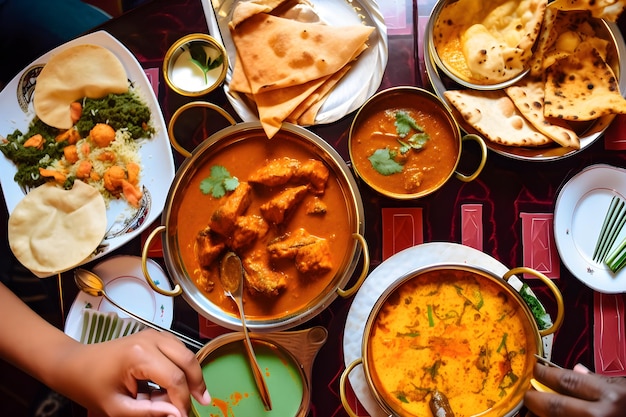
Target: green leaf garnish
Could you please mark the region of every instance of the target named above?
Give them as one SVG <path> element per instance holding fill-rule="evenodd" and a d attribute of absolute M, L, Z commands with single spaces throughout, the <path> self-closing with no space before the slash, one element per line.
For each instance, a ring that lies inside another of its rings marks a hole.
<path fill-rule="evenodd" d="M 235 190 L 239 184 L 239 180 L 235 177 L 233 177 L 225 167 L 218 165 L 211 166 L 211 175 L 201 181 L 200 186 L 201 191 L 205 194 L 210 194 L 216 198 L 220 198 L 224 196 L 226 192 Z"/>
<path fill-rule="evenodd" d="M 388 148 L 376 150 L 368 159 L 372 165 L 375 170 L 381 174 L 386 176 L 401 172 L 403 168 L 403 166 L 395 160 L 396 152 Z"/>
<path fill-rule="evenodd" d="M 217 67 L 223 63 L 223 56 L 220 54 L 217 58 L 213 59 L 207 56 L 206 50 L 204 48 L 201 42 L 192 42 L 189 47 L 190 57 L 191 55 L 191 61 L 201 69 L 203 73 L 204 77 L 205 84 L 208 83 L 207 73 L 211 70 Z"/>
<path fill-rule="evenodd" d="M 398 142 L 401 144 L 400 151 L 403 154 L 407 152 L 412 149 L 417 150 L 421 150 L 429 140 L 429 134 L 423 133 L 417 133 L 411 136 L 409 139 L 405 141 L 398 139 Z"/>
<path fill-rule="evenodd" d="M 410 133 L 411 129 L 420 132 L 424 132 L 424 128 L 418 125 L 414 119 L 405 111 L 400 110 L 395 113 L 395 125 L 397 134 L 402 138 L 404 138 Z"/>

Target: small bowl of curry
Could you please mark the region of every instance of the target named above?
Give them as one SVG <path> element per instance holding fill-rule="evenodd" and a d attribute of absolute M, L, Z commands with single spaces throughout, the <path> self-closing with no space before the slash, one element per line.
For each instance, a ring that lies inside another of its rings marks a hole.
<path fill-rule="evenodd" d="M 359 110 L 354 118 L 350 129 L 348 149 L 353 168 L 358 176 L 373 189 L 385 196 L 402 200 L 420 198 L 432 193 L 440 188 L 453 176 L 464 182 L 472 181 L 479 175 L 486 161 L 487 149 L 482 138 L 473 134 L 462 136 L 459 126 L 444 103 L 435 95 L 423 89 L 409 86 L 400 86 L 381 91 L 370 98 Z M 481 154 L 478 166 L 472 173 L 466 175 L 456 170 L 462 155 L 463 143 L 467 140 L 475 141 L 479 145 Z"/>
<path fill-rule="evenodd" d="M 529 71 L 533 48 L 539 34 L 547 4 L 547 0 L 527 0 L 478 2 L 474 0 L 440 0 L 434 7 L 425 32 L 427 38 L 426 44 L 429 54 L 436 65 L 443 73 L 456 83 L 469 88 L 480 90 L 491 90 L 500 89 L 511 85 L 523 78 Z"/>

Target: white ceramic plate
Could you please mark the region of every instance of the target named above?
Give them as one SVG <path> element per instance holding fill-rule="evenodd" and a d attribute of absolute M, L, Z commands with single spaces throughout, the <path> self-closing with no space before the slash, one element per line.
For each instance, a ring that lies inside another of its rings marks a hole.
<path fill-rule="evenodd" d="M 123 64 L 129 78 L 136 90 L 151 110 L 152 122 L 155 132 L 153 138 L 143 140 L 140 152 L 142 169 L 141 182 L 146 196 L 145 203 L 138 211 L 132 210 L 125 200 L 112 201 L 107 211 L 107 234 L 94 255 L 86 259 L 83 263 L 99 258 L 123 245 L 138 235 L 160 215 L 166 201 L 168 190 L 175 173 L 174 161 L 167 133 L 167 129 L 158 102 L 151 85 L 143 69 L 135 58 L 120 42 L 104 31 L 100 31 L 76 39 L 58 47 L 36 60 L 13 79 L 0 93 L 0 107 L 2 111 L 0 118 L 0 138 L 20 129 L 24 133 L 35 116 L 32 104 L 32 98 L 36 77 L 51 55 L 75 45 L 84 44 L 93 44 L 105 47 L 114 53 Z M 0 179 L 9 215 L 25 194 L 19 185 L 13 179 L 18 168 L 0 152 Z"/>
<path fill-rule="evenodd" d="M 368 41 L 368 49 L 359 56 L 355 64 L 348 73 L 335 87 L 317 114 L 314 124 L 325 124 L 333 122 L 360 107 L 371 95 L 375 93 L 380 85 L 387 62 L 388 56 L 388 44 L 387 31 L 383 16 L 376 2 L 372 0 L 309 0 L 314 9 L 323 21 L 330 25 L 339 26 L 358 24 L 365 24 L 376 28 Z M 213 0 L 214 13 L 207 13 L 208 19 L 216 19 L 216 22 L 209 22 L 209 27 L 217 27 L 220 33 L 210 33 L 215 37 L 219 36 L 228 53 L 230 67 L 226 78 L 225 89 L 228 99 L 235 110 L 244 121 L 258 121 L 258 116 L 255 109 L 250 107 L 246 101 L 235 92 L 231 92 L 228 87 L 236 57 L 236 50 L 232 40 L 228 26 L 235 6 L 243 0 Z"/>
<path fill-rule="evenodd" d="M 347 317 L 343 340 L 344 360 L 346 366 L 362 356 L 362 345 L 366 322 L 376 302 L 386 289 L 397 280 L 416 270 L 433 264 L 454 263 L 462 263 L 489 271 L 499 276 L 503 276 L 510 269 L 489 255 L 470 247 L 454 243 L 440 242 L 434 242 L 418 245 L 401 251 L 386 260 L 371 272 L 355 296 Z M 349 380 L 355 394 L 371 417 L 384 417 L 388 416 L 377 403 L 369 389 L 362 366 L 356 366 L 349 375 Z M 543 337 L 544 351 L 544 357 L 549 358 L 552 350 L 553 334 Z M 508 282 L 518 290 L 522 287 L 522 282 L 513 275 Z"/>
<path fill-rule="evenodd" d="M 593 261 L 593 254 L 597 239 L 612 197 L 617 195 L 626 200 L 626 170 L 609 165 L 600 164 L 587 167 L 572 177 L 561 189 L 556 199 L 554 215 L 554 232 L 557 249 L 563 262 L 570 272 L 581 281 L 592 289 L 605 293 L 619 293 L 626 292 L 626 270 L 622 270 L 615 274 L 602 262 Z M 615 246 L 626 237 L 626 227 L 618 235 Z"/>
<path fill-rule="evenodd" d="M 96 274 L 104 281 L 106 294 L 121 306 L 145 319 L 165 328 L 170 328 L 173 320 L 173 298 L 156 293 L 146 282 L 142 270 L 140 257 L 122 255 L 109 258 L 99 263 L 91 269 Z M 80 340 L 83 323 L 82 309 L 91 308 L 103 312 L 116 312 L 121 319 L 129 316 L 114 306 L 108 301 L 102 297 L 95 297 L 80 291 L 72 304 L 66 318 L 65 327 L 65 333 L 76 340 Z M 171 286 L 167 277 L 161 267 L 154 261 L 148 259 L 147 268 L 157 287 L 171 291 Z"/>

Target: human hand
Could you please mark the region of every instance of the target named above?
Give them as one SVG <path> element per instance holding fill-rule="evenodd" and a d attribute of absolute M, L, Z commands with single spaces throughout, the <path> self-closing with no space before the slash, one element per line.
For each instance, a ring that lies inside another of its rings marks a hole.
<path fill-rule="evenodd" d="M 535 415 L 541 417 L 614 417 L 623 416 L 626 408 L 626 379 L 605 377 L 594 374 L 577 366 L 574 370 L 561 369 L 537 364 L 534 369 L 535 379 L 559 393 L 549 393 L 530 390 L 525 394 L 524 404 Z"/>
<path fill-rule="evenodd" d="M 199 364 L 194 354 L 172 335 L 148 329 L 133 335 L 102 343 L 87 345 L 81 345 L 75 349 L 76 362 L 84 364 L 83 376 L 73 388 L 73 398 L 98 416 L 168 416 L 185 417 L 191 405 L 191 395 L 203 405 L 208 405 L 210 401 Z M 139 381 L 151 381 L 166 389 L 166 393 L 138 393 Z"/>

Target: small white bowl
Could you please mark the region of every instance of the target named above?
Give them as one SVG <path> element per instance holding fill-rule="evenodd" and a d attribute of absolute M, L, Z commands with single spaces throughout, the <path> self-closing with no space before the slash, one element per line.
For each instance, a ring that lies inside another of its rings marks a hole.
<path fill-rule="evenodd" d="M 205 34 L 197 33 L 185 36 L 174 43 L 166 53 L 163 64 L 163 75 L 168 86 L 179 94 L 191 97 L 197 97 L 207 94 L 222 84 L 226 76 L 228 65 L 228 56 L 223 46 L 215 38 Z M 220 63 L 205 73 L 192 59 L 192 48 L 202 47 L 207 58 L 211 60 L 222 59 Z"/>

